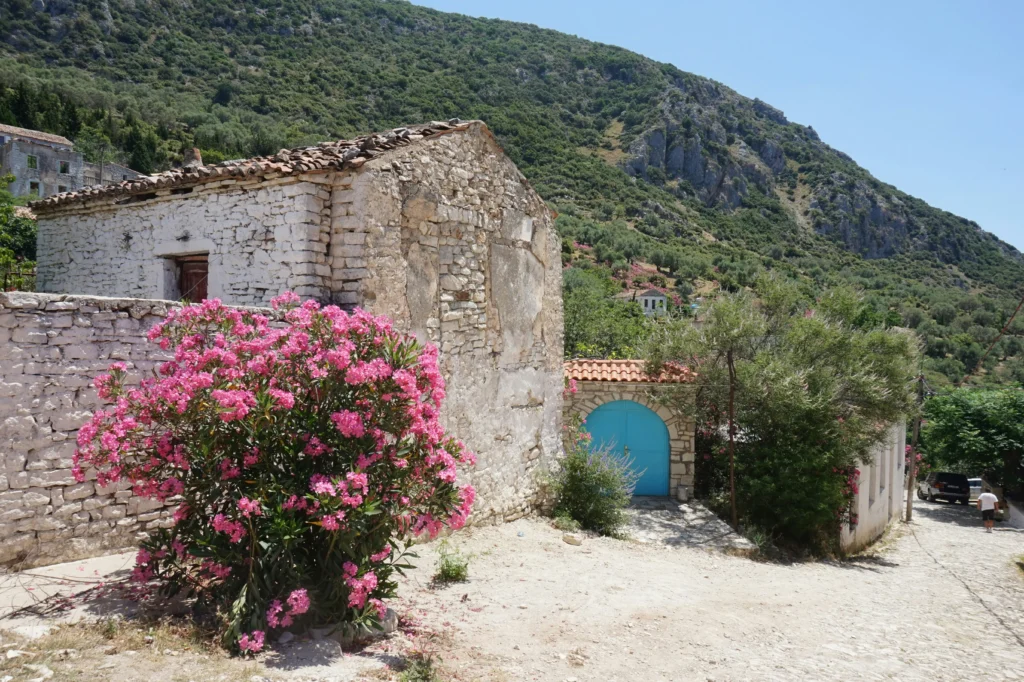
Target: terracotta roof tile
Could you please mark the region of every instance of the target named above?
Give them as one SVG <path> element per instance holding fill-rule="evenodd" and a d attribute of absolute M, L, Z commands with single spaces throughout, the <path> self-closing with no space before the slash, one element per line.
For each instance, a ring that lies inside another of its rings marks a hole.
<path fill-rule="evenodd" d="M 643 383 L 685 383 L 693 380 L 693 371 L 686 367 L 666 367 L 660 376 L 651 379 L 644 371 L 645 360 L 576 359 L 564 363 L 565 374 L 566 378 L 582 381 L 630 382 Z"/>
<path fill-rule="evenodd" d="M 0 134 L 37 140 L 72 147 L 73 143 L 67 138 L 57 135 L 8 125 L 0 124 Z"/>
<path fill-rule="evenodd" d="M 248 178 L 274 174 L 287 175 L 357 168 L 367 161 L 395 148 L 405 146 L 419 140 L 458 130 L 466 130 L 473 123 L 454 120 L 448 123 L 436 122 L 415 126 L 405 127 L 353 139 L 324 142 L 314 146 L 281 150 L 273 156 L 257 157 L 239 161 L 227 161 L 213 165 L 181 167 L 150 176 L 50 196 L 28 205 L 38 214 L 77 202 L 100 198 L 110 198 L 149 193 L 157 190 L 187 187 L 209 182 L 233 178 Z"/>

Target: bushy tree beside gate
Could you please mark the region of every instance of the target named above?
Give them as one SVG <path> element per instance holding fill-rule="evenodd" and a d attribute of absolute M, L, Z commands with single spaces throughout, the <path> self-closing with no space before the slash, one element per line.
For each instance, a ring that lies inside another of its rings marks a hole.
<path fill-rule="evenodd" d="M 661 387 L 661 399 L 678 410 L 697 411 L 697 490 L 731 518 L 728 432 L 730 391 L 734 408 L 736 521 L 743 526 L 758 528 L 779 543 L 797 550 L 834 551 L 842 524 L 856 524 L 850 505 L 859 485 L 858 471 L 871 447 L 883 439 L 890 424 L 907 417 L 914 410 L 912 386 L 918 344 L 912 334 L 885 328 L 862 315 L 864 303 L 855 292 L 843 289 L 828 291 L 815 300 L 806 299 L 795 286 L 773 277 L 761 277 L 754 292 L 725 295 L 706 310 L 698 323 L 682 318 L 660 328 L 653 334 L 648 353 L 648 372 L 657 373 L 667 362 L 695 368 L 694 382 Z"/>
<path fill-rule="evenodd" d="M 99 485 L 128 480 L 137 495 L 178 502 L 173 526 L 149 537 L 138 553 L 135 578 L 158 581 L 166 591 L 190 590 L 202 605 L 222 616 L 224 644 L 242 651 L 259 651 L 269 630 L 305 624 L 377 621 L 385 612 L 384 600 L 395 593 L 394 573 L 405 567 L 403 538 L 463 526 L 470 511 L 475 491 L 457 484 L 457 464 L 472 465 L 474 456 L 440 427 L 437 416 L 445 393 L 435 350 L 395 331 L 387 319 L 359 311 L 349 314 L 286 294 L 273 303 L 283 309 L 284 325 L 255 312 L 230 309 L 213 300 L 175 310 L 149 336 L 174 355 L 154 377 L 132 386 L 121 363 L 96 382 L 101 397 L 112 403 L 79 430 L 74 474 L 81 481 L 92 471 Z"/>

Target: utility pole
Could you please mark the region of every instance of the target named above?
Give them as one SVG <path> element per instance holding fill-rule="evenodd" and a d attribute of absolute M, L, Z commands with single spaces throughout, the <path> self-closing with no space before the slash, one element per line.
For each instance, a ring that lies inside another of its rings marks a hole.
<path fill-rule="evenodd" d="M 735 448 L 735 413 L 734 404 L 735 382 L 735 368 L 733 360 L 733 352 L 731 348 L 727 352 L 727 360 L 729 375 L 729 422 L 728 426 L 729 440 L 730 497 L 731 501 L 731 511 L 732 525 L 734 529 L 738 528 L 738 519 L 736 501 L 734 456 Z"/>
<path fill-rule="evenodd" d="M 906 506 L 905 522 L 910 523 L 912 519 L 913 507 L 913 500 L 916 493 L 917 457 L 917 450 L 921 421 L 921 413 L 924 397 L 924 377 L 922 373 L 917 378 L 917 396 L 918 412 L 914 419 L 911 449 L 909 455 L 909 461 Z"/>

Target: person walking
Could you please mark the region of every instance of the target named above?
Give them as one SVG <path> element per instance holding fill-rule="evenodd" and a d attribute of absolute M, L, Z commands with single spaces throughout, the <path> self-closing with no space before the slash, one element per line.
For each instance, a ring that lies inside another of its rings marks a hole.
<path fill-rule="evenodd" d="M 995 513 L 998 502 L 997 496 L 992 493 L 990 488 L 986 487 L 983 493 L 978 497 L 977 504 L 982 513 L 983 522 L 987 532 L 991 533 L 994 525 Z"/>

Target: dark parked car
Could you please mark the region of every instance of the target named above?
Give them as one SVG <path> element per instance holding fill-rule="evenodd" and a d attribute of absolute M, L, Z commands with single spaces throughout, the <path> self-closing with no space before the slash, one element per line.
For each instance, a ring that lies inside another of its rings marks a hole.
<path fill-rule="evenodd" d="M 959 502 L 966 505 L 970 502 L 971 487 L 966 475 L 953 473 L 934 472 L 927 475 L 925 479 L 919 482 L 917 493 L 918 498 L 933 501 L 943 499 L 951 502 Z"/>

